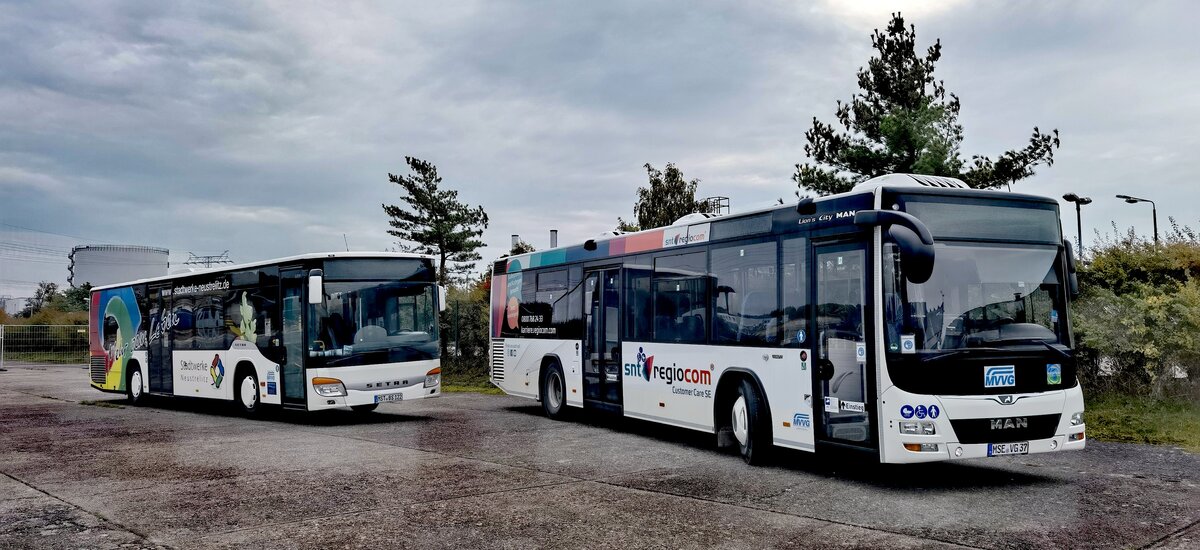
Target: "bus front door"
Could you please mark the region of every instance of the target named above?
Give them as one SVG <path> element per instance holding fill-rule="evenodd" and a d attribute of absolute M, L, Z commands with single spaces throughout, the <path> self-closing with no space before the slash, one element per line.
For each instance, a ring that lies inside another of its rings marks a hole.
<path fill-rule="evenodd" d="M 584 311 L 586 328 L 584 341 L 583 372 L 584 398 L 594 402 L 619 405 L 621 401 L 621 356 L 619 332 L 619 269 L 606 269 L 588 273 L 584 282 Z"/>
<path fill-rule="evenodd" d="M 284 350 L 280 384 L 281 400 L 285 406 L 305 406 L 304 358 L 306 353 L 302 320 L 302 313 L 307 303 L 304 296 L 307 279 L 304 269 L 281 269 L 281 308 L 282 326 L 281 337 Z"/>
<path fill-rule="evenodd" d="M 175 321 L 169 321 L 171 313 L 170 286 L 151 286 L 149 290 L 148 300 L 149 304 L 150 330 L 147 351 L 148 387 L 151 392 L 168 394 L 173 392 L 173 379 L 171 333 Z"/>
<path fill-rule="evenodd" d="M 863 448 L 875 448 L 875 439 L 871 424 L 871 412 L 874 408 L 869 353 L 870 317 L 866 297 L 868 266 L 866 248 L 861 244 L 816 246 L 814 267 L 816 274 L 815 324 L 817 335 L 815 354 L 814 382 L 816 418 L 820 420 L 816 433 L 818 440 Z"/>

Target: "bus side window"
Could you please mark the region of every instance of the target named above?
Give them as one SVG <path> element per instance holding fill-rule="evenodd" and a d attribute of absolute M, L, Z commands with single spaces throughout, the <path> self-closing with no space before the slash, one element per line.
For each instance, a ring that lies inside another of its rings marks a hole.
<path fill-rule="evenodd" d="M 805 238 L 783 239 L 780 272 L 782 295 L 781 309 L 784 335 L 779 344 L 785 347 L 811 347 L 810 332 L 808 328 L 808 294 L 809 290 L 807 282 L 807 243 Z"/>
<path fill-rule="evenodd" d="M 712 249 L 711 256 L 714 300 L 712 339 L 714 344 L 751 345 L 773 345 L 777 339 L 779 324 L 777 320 L 778 309 L 776 263 L 776 242 L 737 245 Z"/>
<path fill-rule="evenodd" d="M 654 341 L 680 343 L 704 343 L 706 339 L 706 330 L 709 304 L 708 291 L 707 256 L 706 251 L 655 258 L 653 281 L 654 325 Z"/>

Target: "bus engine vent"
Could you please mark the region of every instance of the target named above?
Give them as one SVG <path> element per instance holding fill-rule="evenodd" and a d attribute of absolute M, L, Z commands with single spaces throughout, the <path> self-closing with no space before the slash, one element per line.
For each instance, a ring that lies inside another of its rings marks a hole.
<path fill-rule="evenodd" d="M 491 351 L 491 376 L 493 380 L 500 381 L 504 380 L 505 375 L 504 368 L 504 339 L 493 339 Z"/>
<path fill-rule="evenodd" d="M 106 356 L 90 356 L 90 373 L 91 381 L 97 383 L 104 383 L 106 380 Z"/>

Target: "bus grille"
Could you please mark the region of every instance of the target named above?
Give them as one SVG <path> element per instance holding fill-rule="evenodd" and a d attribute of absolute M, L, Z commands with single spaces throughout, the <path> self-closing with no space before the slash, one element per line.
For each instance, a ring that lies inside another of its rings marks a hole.
<path fill-rule="evenodd" d="M 1061 414 L 1050 414 L 1048 415 L 1032 415 L 1024 417 L 998 418 L 985 418 L 950 420 L 959 443 L 968 444 L 1015 442 L 1050 438 L 1054 436 Z M 1009 427 L 993 429 L 992 424 L 993 420 L 1001 421 L 1012 420 L 1016 427 L 1008 423 Z M 1025 423 L 1015 423 L 1018 418 L 1023 419 Z"/>
<path fill-rule="evenodd" d="M 504 339 L 493 339 L 491 353 L 491 376 L 493 380 L 501 381 L 505 378 L 504 365 Z"/>
<path fill-rule="evenodd" d="M 106 379 L 106 356 L 90 356 L 90 373 L 91 381 L 97 383 L 104 383 Z"/>

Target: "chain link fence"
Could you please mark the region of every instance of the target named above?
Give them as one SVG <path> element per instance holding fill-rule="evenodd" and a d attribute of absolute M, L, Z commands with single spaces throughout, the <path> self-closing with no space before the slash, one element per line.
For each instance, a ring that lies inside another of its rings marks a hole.
<path fill-rule="evenodd" d="M 5 364 L 30 363 L 87 364 L 89 344 L 87 325 L 0 325 L 0 368 L 4 368 Z"/>

